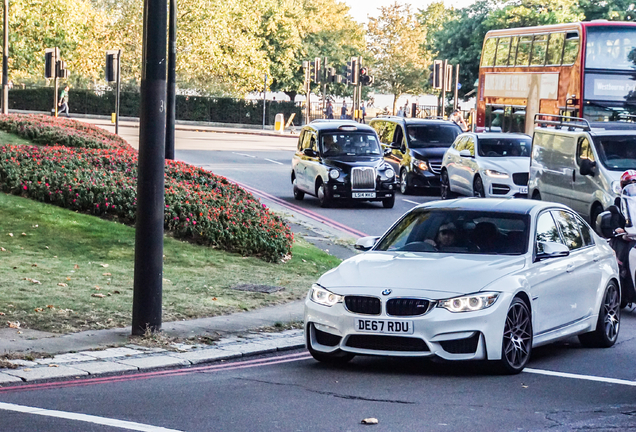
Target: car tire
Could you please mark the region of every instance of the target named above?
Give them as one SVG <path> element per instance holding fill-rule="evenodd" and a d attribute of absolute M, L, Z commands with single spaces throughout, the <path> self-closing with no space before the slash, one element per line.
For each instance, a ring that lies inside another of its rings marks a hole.
<path fill-rule="evenodd" d="M 476 176 L 473 183 L 473 196 L 481 198 L 485 198 L 485 193 L 482 179 L 478 176 Z"/>
<path fill-rule="evenodd" d="M 305 193 L 301 191 L 297 188 L 297 181 L 295 177 L 293 180 L 293 191 L 294 199 L 299 201 L 303 200 Z"/>
<path fill-rule="evenodd" d="M 326 208 L 330 207 L 331 203 L 331 201 L 327 195 L 326 188 L 324 184 L 325 183 L 320 183 L 320 185 L 318 186 L 316 194 L 319 201 L 320 205 L 322 208 Z"/>
<path fill-rule="evenodd" d="M 594 331 L 582 334 L 578 336 L 579 340 L 584 347 L 607 348 L 613 346 L 617 339 L 620 328 L 620 293 L 618 285 L 614 281 L 610 281 L 605 290 L 600 308 L 596 327 Z"/>
<path fill-rule="evenodd" d="M 596 222 L 598 215 L 604 211 L 602 206 L 599 202 L 593 206 L 590 217 L 591 217 L 590 221 L 590 225 L 595 232 L 599 232 L 597 230 L 597 226 Z"/>
<path fill-rule="evenodd" d="M 327 353 L 322 352 L 314 350 L 311 343 L 311 338 L 310 333 L 314 325 L 310 323 L 309 326 L 311 326 L 306 333 L 306 343 L 307 349 L 314 359 L 322 363 L 333 365 L 343 365 L 347 363 L 352 360 L 355 356 L 354 354 L 345 352 L 341 350 L 336 350 L 335 352 Z"/>
<path fill-rule="evenodd" d="M 526 303 L 520 297 L 515 297 L 509 306 L 504 326 L 504 330 L 502 344 L 502 358 L 496 364 L 496 371 L 503 374 L 518 374 L 524 369 L 531 355 L 533 337 L 531 313 Z"/>
<path fill-rule="evenodd" d="M 410 184 L 409 186 L 408 179 L 408 174 L 406 169 L 402 169 L 401 173 L 400 174 L 400 192 L 405 195 L 408 195 L 412 193 L 412 188 Z"/>
<path fill-rule="evenodd" d="M 450 182 L 447 171 L 445 170 L 441 172 L 440 183 L 440 196 L 442 200 L 444 200 L 456 198 L 456 194 L 451 190 L 450 186 Z"/>
<path fill-rule="evenodd" d="M 391 196 L 382 200 L 383 207 L 389 209 L 393 208 L 395 203 L 395 195 Z"/>
<path fill-rule="evenodd" d="M 539 191 L 535 191 L 532 196 L 533 201 L 534 200 L 541 201 L 541 195 Z"/>

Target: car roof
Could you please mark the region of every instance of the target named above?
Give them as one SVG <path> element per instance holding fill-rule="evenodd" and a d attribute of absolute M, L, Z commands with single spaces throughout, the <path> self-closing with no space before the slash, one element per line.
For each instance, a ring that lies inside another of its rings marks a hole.
<path fill-rule="evenodd" d="M 487 211 L 495 213 L 506 213 L 529 214 L 535 210 L 539 211 L 545 208 L 552 208 L 556 207 L 566 209 L 567 207 L 557 203 L 547 202 L 529 199 L 509 198 L 474 198 L 462 198 L 451 200 L 441 200 L 424 203 L 415 208 L 422 209 L 439 209 L 456 210 L 479 211 Z"/>
<path fill-rule="evenodd" d="M 352 120 L 335 120 L 319 119 L 311 122 L 307 125 L 305 125 L 303 129 L 313 129 L 319 132 L 332 131 L 343 131 L 339 128 L 342 126 L 348 126 L 347 130 L 351 127 L 356 127 L 355 132 L 362 132 L 375 133 L 375 130 L 369 126 Z M 351 129 L 346 131 L 352 131 Z"/>
<path fill-rule="evenodd" d="M 570 135 L 575 134 L 579 134 L 582 132 L 587 132 L 593 136 L 606 136 L 629 135 L 631 136 L 636 135 L 636 124 L 632 126 L 631 124 L 624 122 L 595 122 L 590 123 L 591 129 L 586 131 L 585 129 L 578 127 L 569 128 L 566 123 L 561 128 L 538 126 L 535 127 L 535 131 L 540 131 L 544 133 L 552 133 Z"/>
<path fill-rule="evenodd" d="M 386 120 L 398 122 L 402 123 L 406 125 L 431 124 L 438 124 L 451 125 L 455 126 L 459 128 L 456 124 L 448 120 L 438 119 L 430 119 L 416 118 L 396 116 L 387 116 L 381 115 L 371 120 L 372 122 L 380 120 Z"/>
<path fill-rule="evenodd" d="M 527 138 L 525 139 L 531 138 L 529 135 L 521 133 L 496 132 L 485 132 L 475 133 L 469 132 L 464 135 L 472 135 L 477 136 L 478 139 L 495 138 L 520 138 L 518 139 Z"/>

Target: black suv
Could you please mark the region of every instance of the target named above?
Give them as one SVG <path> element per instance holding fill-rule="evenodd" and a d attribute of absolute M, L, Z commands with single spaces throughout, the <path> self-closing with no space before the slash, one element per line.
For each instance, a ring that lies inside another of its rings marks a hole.
<path fill-rule="evenodd" d="M 452 145 L 456 137 L 462 132 L 461 128 L 452 122 L 443 120 L 408 118 L 393 116 L 381 116 L 371 120 L 370 125 L 378 134 L 382 145 L 386 152 L 385 159 L 394 169 L 399 174 L 400 190 L 404 195 L 410 193 L 416 188 L 439 188 L 442 159 L 446 150 Z"/>
<path fill-rule="evenodd" d="M 378 138 L 374 130 L 368 126 L 348 120 L 316 120 L 303 127 L 300 135 L 296 152 L 292 160 L 291 180 L 295 199 L 302 200 L 306 193 L 318 197 L 321 207 L 328 207 L 334 200 L 382 201 L 384 208 L 393 208 L 395 199 L 395 191 L 398 186 L 394 170 L 383 159 L 384 154 Z"/>

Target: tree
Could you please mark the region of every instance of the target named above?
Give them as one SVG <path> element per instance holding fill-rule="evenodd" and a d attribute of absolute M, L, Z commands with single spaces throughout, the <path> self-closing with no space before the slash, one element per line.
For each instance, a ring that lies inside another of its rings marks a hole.
<path fill-rule="evenodd" d="M 423 92 L 427 82 L 429 72 L 427 66 L 429 59 L 422 53 L 421 48 L 425 40 L 425 31 L 415 18 L 408 5 L 401 5 L 397 3 L 387 7 L 380 7 L 380 17 L 369 19 L 367 41 L 368 39 L 368 48 L 373 57 L 375 76 L 378 87 L 394 96 L 393 107 L 393 112 L 395 115 L 396 102 L 398 97 L 405 93 L 419 93 Z"/>
<path fill-rule="evenodd" d="M 579 9 L 584 15 L 586 20 L 605 19 L 613 21 L 636 21 L 636 12 L 634 2 L 631 0 L 608 0 L 604 1 L 592 0 L 579 0 Z"/>

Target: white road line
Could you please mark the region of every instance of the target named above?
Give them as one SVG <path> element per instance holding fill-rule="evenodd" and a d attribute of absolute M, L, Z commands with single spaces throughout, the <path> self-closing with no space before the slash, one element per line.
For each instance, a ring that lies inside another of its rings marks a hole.
<path fill-rule="evenodd" d="M 560 377 L 601 382 L 631 386 L 636 386 L 636 381 L 632 381 L 619 379 L 577 374 L 560 372 L 528 368 L 524 368 L 524 372 L 543 375 Z"/>
<path fill-rule="evenodd" d="M 256 156 L 251 155 L 242 153 L 232 152 L 233 153 L 237 155 L 239 155 L 252 158 L 256 158 Z"/>
<path fill-rule="evenodd" d="M 81 421 L 108 426 L 137 431 L 158 432 L 182 432 L 176 430 L 153 426 L 134 422 L 118 420 L 83 414 L 61 411 L 43 409 L 39 408 L 0 402 L 0 410 L 19 412 L 29 414 L 60 418 L 64 419 Z"/>
<path fill-rule="evenodd" d="M 277 161 L 265 158 L 264 158 L 265 160 L 276 164 L 282 165 L 284 164 Z"/>
<path fill-rule="evenodd" d="M 421 203 L 413 201 L 407 199 L 403 199 L 404 203 L 405 202 L 411 203 L 417 205 L 421 204 Z"/>

